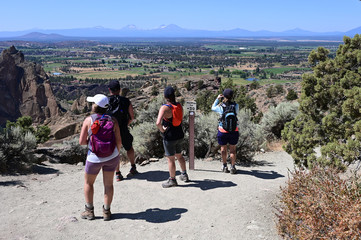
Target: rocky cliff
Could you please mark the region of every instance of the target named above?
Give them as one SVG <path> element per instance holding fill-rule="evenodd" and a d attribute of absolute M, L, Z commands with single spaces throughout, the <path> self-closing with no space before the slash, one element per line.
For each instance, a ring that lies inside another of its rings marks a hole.
<path fill-rule="evenodd" d="M 59 115 L 60 111 L 52 91 L 48 77 L 42 67 L 35 63 L 25 61 L 23 53 L 19 51 L 13 46 L 1 52 L 0 61 L 0 125 L 4 125 L 7 120 L 14 121 L 19 117 L 27 115 L 32 117 L 34 123 L 41 123 L 48 119 Z"/>

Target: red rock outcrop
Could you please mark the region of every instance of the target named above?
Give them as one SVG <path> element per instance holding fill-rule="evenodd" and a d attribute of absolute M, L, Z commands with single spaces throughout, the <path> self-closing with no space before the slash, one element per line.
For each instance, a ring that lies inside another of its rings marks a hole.
<path fill-rule="evenodd" d="M 3 51 L 0 57 L 0 125 L 3 125 L 7 120 L 14 121 L 19 117 L 24 116 L 31 116 L 34 123 L 43 123 L 46 119 L 57 116 L 61 113 L 50 85 L 49 79 L 42 67 L 38 64 L 25 61 L 23 53 L 19 51 L 13 46 Z"/>

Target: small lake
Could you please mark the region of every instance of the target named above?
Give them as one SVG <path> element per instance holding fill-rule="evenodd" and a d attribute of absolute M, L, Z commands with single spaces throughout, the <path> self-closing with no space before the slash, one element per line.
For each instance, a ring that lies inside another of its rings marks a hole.
<path fill-rule="evenodd" d="M 246 81 L 258 81 L 260 79 L 256 78 L 247 78 Z"/>

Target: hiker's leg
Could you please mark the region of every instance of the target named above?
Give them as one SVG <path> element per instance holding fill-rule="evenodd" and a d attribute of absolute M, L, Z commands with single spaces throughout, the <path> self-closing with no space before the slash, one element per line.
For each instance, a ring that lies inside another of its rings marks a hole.
<path fill-rule="evenodd" d="M 113 198 L 113 191 L 114 193 L 113 183 L 114 171 L 119 164 L 120 157 L 118 156 L 104 163 L 102 168 L 103 170 L 103 174 L 104 194 L 104 203 L 105 209 L 109 209 Z"/>
<path fill-rule="evenodd" d="M 135 154 L 134 149 L 132 146 L 127 152 L 127 156 L 132 166 L 133 165 L 135 164 Z"/>
<path fill-rule="evenodd" d="M 168 164 L 169 172 L 171 178 L 175 178 L 176 172 L 175 160 L 176 148 L 176 141 L 171 141 L 163 140 L 163 144 L 165 152 L 165 156 L 166 156 L 168 160 Z"/>
<path fill-rule="evenodd" d="M 182 154 L 182 147 L 183 139 L 180 139 L 179 141 L 178 139 L 175 147 L 175 155 L 179 163 L 180 167 L 182 171 L 182 173 L 185 173 L 186 171 L 186 163 L 184 158 Z"/>
<path fill-rule="evenodd" d="M 87 205 L 93 205 L 94 188 L 93 185 L 96 179 L 97 175 L 98 174 L 91 174 L 85 173 L 85 177 L 84 188 L 85 201 Z"/>
<path fill-rule="evenodd" d="M 230 153 L 231 162 L 232 168 L 235 164 L 236 160 L 236 145 L 229 145 Z"/>
<path fill-rule="evenodd" d="M 104 171 L 103 169 L 103 175 L 104 193 L 104 204 L 105 208 L 109 208 L 112 202 L 113 196 L 114 191 L 113 184 L 114 171 Z"/>
<path fill-rule="evenodd" d="M 184 158 L 182 154 L 180 152 L 179 154 L 175 154 L 176 157 L 179 163 L 180 167 L 183 173 L 184 172 L 186 171 L 186 163 Z"/>
<path fill-rule="evenodd" d="M 94 189 L 93 185 L 100 170 L 102 165 L 99 163 L 94 163 L 90 162 L 87 160 L 85 165 L 84 190 L 85 200 L 88 205 L 88 207 L 90 203 L 92 206 L 93 202 Z"/>
<path fill-rule="evenodd" d="M 221 152 L 222 160 L 223 164 L 227 164 L 227 145 L 221 145 Z"/>
<path fill-rule="evenodd" d="M 238 142 L 239 136 L 239 132 L 237 131 L 232 133 L 231 133 L 229 141 L 229 146 L 230 152 L 231 164 L 233 168 L 235 166 L 236 158 L 236 146 Z"/>
<path fill-rule="evenodd" d="M 120 162 L 119 162 L 116 168 L 115 172 L 120 172 Z"/>
<path fill-rule="evenodd" d="M 174 154 L 173 156 L 167 156 L 168 162 L 169 173 L 171 178 L 175 178 L 176 174 L 175 158 Z"/>

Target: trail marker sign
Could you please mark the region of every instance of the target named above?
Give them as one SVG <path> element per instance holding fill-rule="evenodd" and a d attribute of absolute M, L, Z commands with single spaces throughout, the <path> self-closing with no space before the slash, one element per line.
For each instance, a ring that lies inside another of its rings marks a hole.
<path fill-rule="evenodd" d="M 194 101 L 187 101 L 186 104 L 186 109 L 190 112 L 195 112 L 196 110 L 196 102 Z"/>

